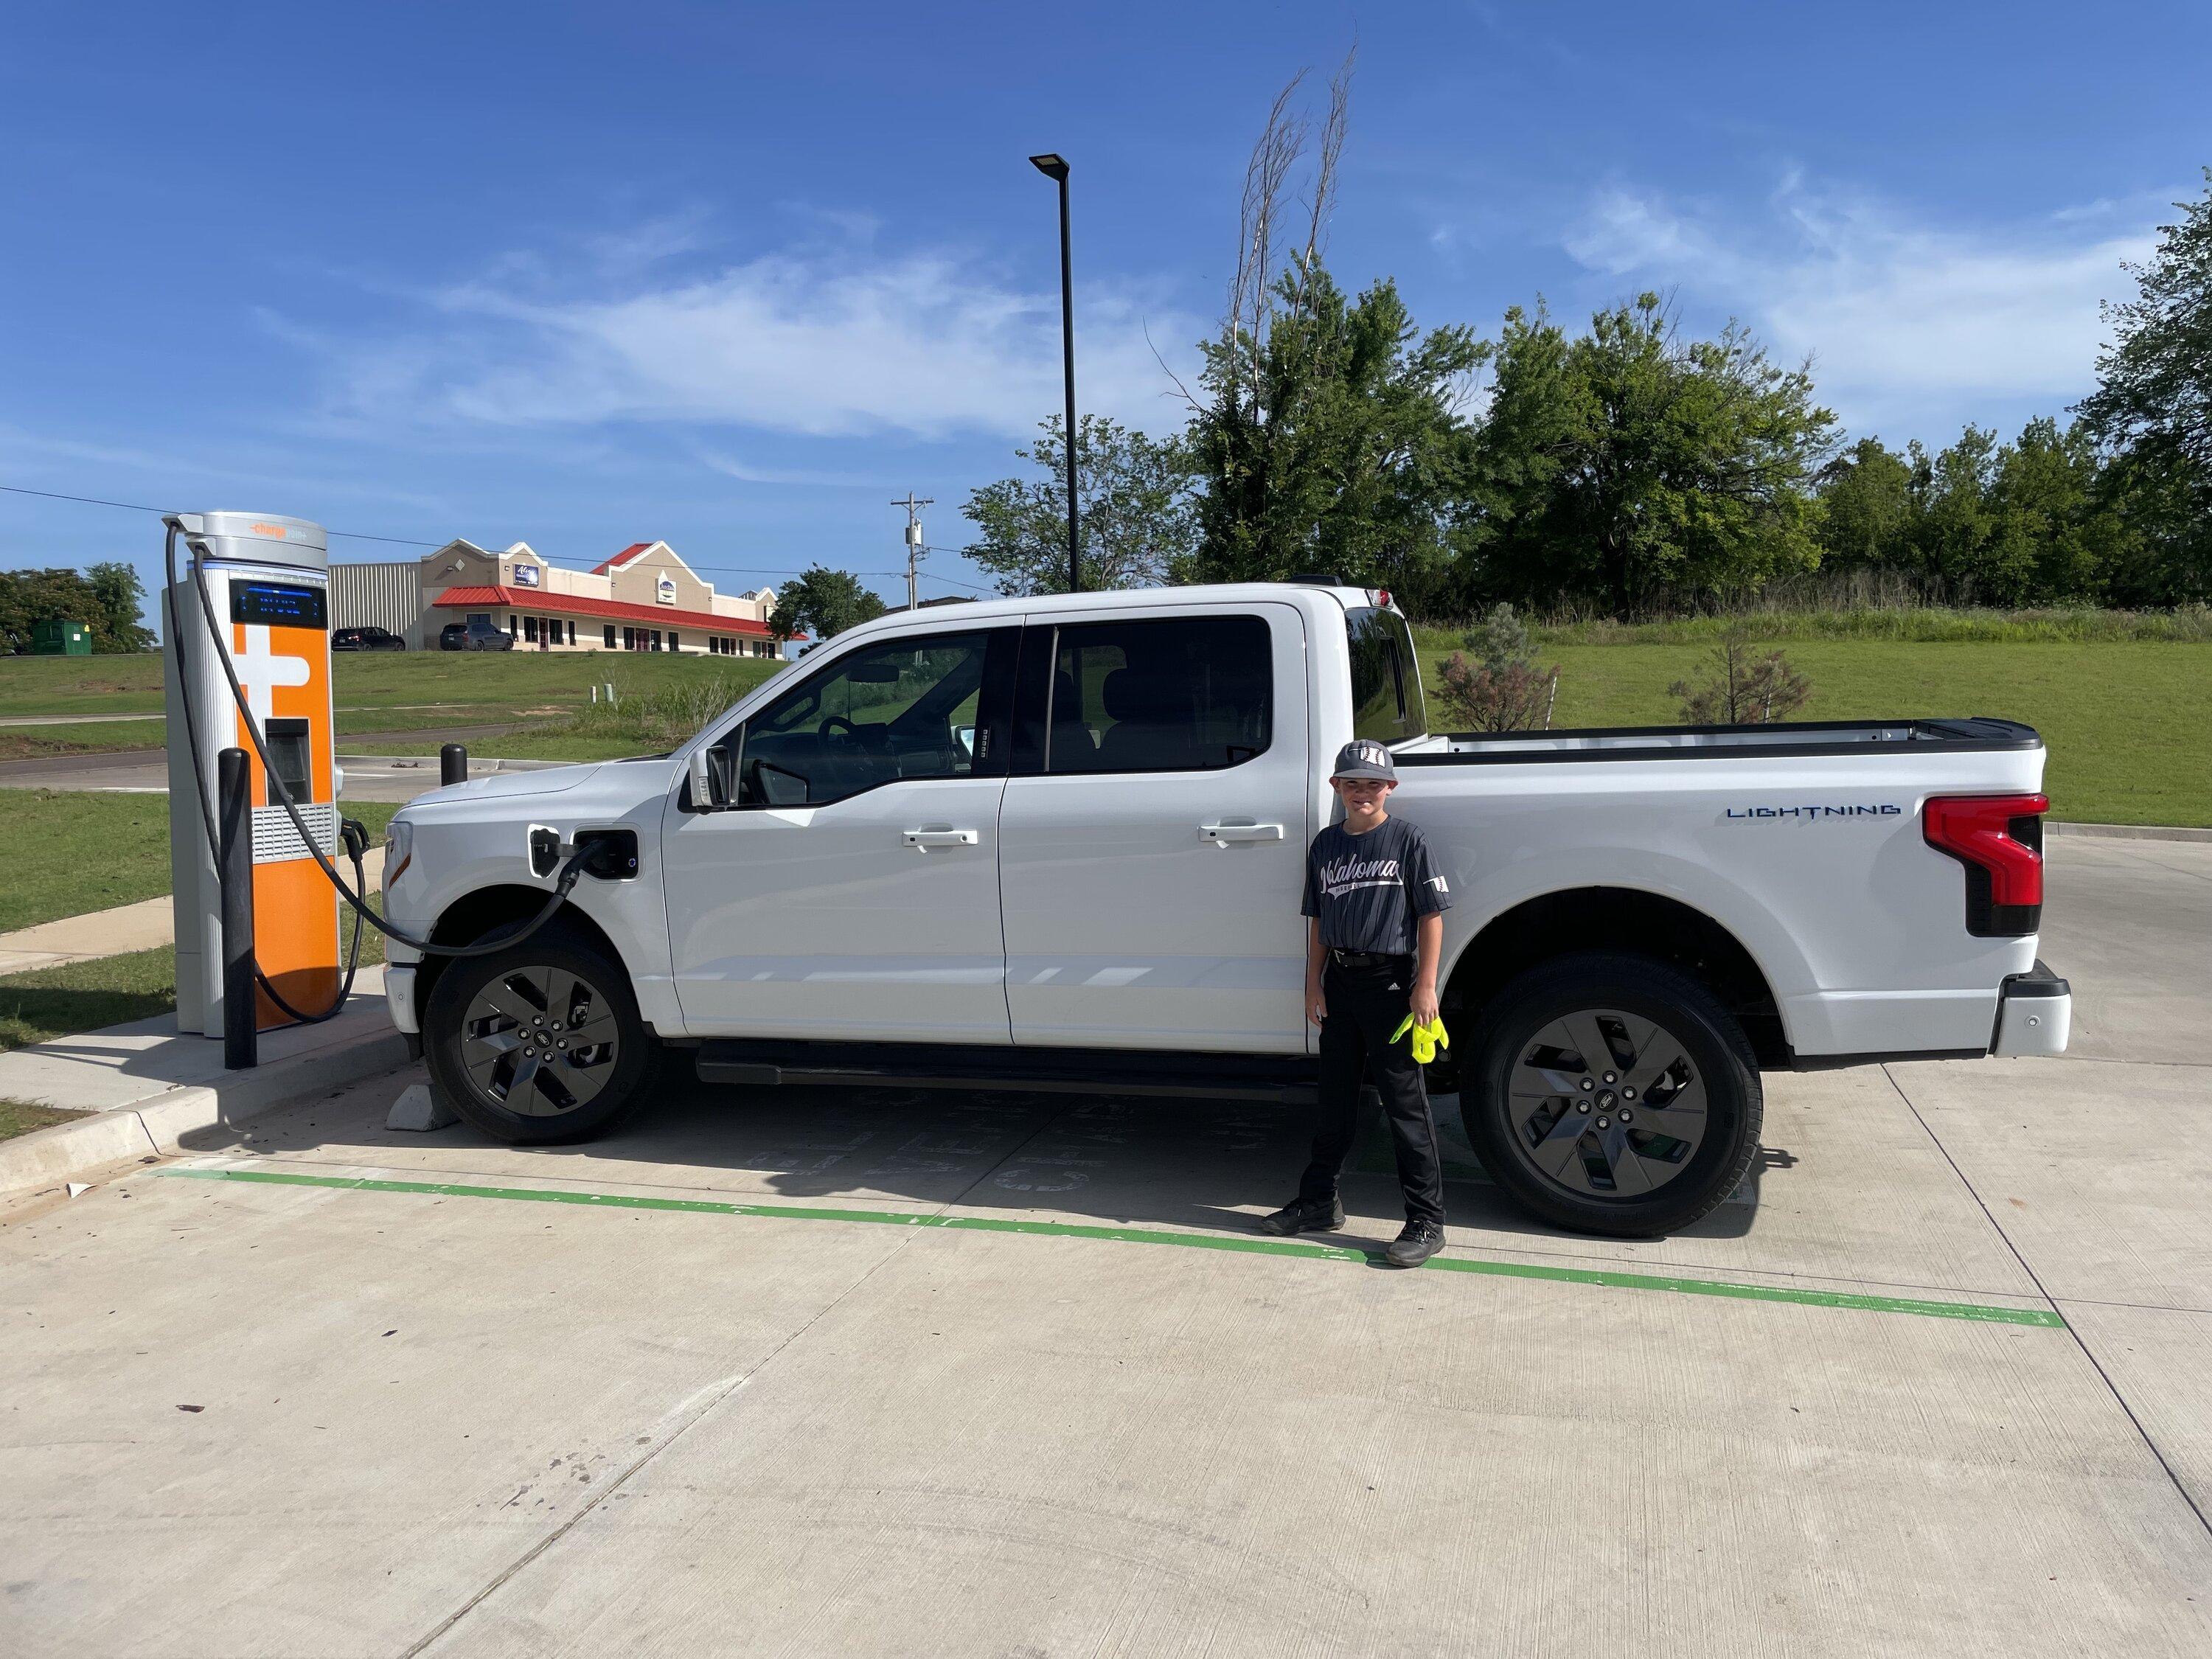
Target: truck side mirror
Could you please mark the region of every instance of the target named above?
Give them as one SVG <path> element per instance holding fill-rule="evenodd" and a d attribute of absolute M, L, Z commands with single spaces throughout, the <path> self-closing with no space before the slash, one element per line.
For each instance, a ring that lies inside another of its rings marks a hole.
<path fill-rule="evenodd" d="M 714 773 L 711 746 L 702 745 L 692 752 L 689 763 L 690 787 L 693 809 L 699 811 L 711 811 L 722 803 L 716 801 L 714 788 Z"/>

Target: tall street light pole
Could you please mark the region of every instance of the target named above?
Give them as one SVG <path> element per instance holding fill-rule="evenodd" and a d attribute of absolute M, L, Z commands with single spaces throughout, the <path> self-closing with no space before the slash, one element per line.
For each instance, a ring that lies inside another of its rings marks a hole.
<path fill-rule="evenodd" d="M 1072 251 L 1070 225 L 1069 164 L 1057 154 L 1042 154 L 1030 158 L 1038 170 L 1058 183 L 1063 310 L 1064 374 L 1066 404 L 1065 444 L 1066 454 L 1068 533 L 1068 592 L 1080 592 L 1077 453 L 1077 427 L 1072 296 Z"/>

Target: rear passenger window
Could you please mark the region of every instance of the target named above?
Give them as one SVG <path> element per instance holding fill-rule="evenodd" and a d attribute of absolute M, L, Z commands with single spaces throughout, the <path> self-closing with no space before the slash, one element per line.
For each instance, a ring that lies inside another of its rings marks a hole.
<path fill-rule="evenodd" d="M 1427 716 L 1410 630 L 1401 615 L 1377 607 L 1348 611 L 1347 623 L 1354 736 L 1393 744 L 1427 733 Z"/>
<path fill-rule="evenodd" d="M 1062 626 L 1058 631 L 1050 698 L 1046 771 L 1058 774 L 1218 769 L 1237 765 L 1262 753 L 1271 743 L 1272 665 L 1267 623 L 1258 617 L 1211 617 Z"/>

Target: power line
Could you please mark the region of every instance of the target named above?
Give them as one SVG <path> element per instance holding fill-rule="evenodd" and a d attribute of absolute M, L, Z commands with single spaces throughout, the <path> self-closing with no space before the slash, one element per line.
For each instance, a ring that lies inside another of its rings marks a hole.
<path fill-rule="evenodd" d="M 811 567 L 764 568 L 732 567 L 692 562 L 686 560 L 687 568 L 701 573 L 776 576 L 791 576 L 803 574 L 805 569 Z M 941 581 L 981 592 L 994 592 L 989 587 L 923 569 L 916 573 L 921 579 Z M 853 570 L 846 573 L 858 576 L 902 579 L 907 573 L 900 570 Z M 925 552 L 942 550 L 925 549 Z"/>
<path fill-rule="evenodd" d="M 164 514 L 172 510 L 143 504 L 124 502 L 0 484 L 0 490 L 50 499 Z M 325 534 L 336 538 L 432 548 L 441 547 L 447 544 L 364 533 L 326 529 Z"/>
<path fill-rule="evenodd" d="M 172 510 L 157 507 L 0 484 L 0 491 L 78 503 L 143 512 L 162 516 Z M 689 568 L 712 573 L 784 576 L 804 574 L 800 567 L 754 568 L 689 564 Z M 326 534 L 336 538 L 438 549 L 449 544 L 326 529 Z M 988 587 L 931 572 L 919 572 L 924 577 L 983 592 L 993 592 Z M 903 576 L 904 571 L 853 571 L 855 575 L 890 578 Z M 945 550 L 962 553 L 967 550 Z"/>

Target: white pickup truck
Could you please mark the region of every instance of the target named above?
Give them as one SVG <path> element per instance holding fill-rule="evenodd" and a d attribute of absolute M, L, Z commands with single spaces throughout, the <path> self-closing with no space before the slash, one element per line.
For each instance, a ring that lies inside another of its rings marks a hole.
<path fill-rule="evenodd" d="M 385 879 L 392 920 L 444 945 L 480 941 L 539 912 L 572 857 L 583 867 L 554 921 L 494 955 L 447 959 L 394 945 L 386 981 L 392 1018 L 424 1048 L 434 1084 L 469 1122 L 509 1142 L 573 1141 L 603 1131 L 647 1094 L 659 1063 L 685 1048 L 702 1079 L 750 1087 L 826 1081 L 1298 1099 L 1312 1091 L 1316 1035 L 1304 1017 L 1303 855 L 1333 811 L 1328 760 L 1354 735 L 1387 741 L 1403 779 L 1389 810 L 1422 825 L 1455 895 L 1443 936 L 1443 1001 L 1462 1113 L 1489 1174 L 1531 1212 L 1561 1226 L 1630 1236 L 1679 1229 L 1729 1194 L 1758 1151 L 1763 1069 L 2063 1050 L 2071 995 L 2037 960 L 2044 744 L 2032 728 L 1991 718 L 1451 735 L 1431 732 L 1411 635 L 1387 594 L 1314 582 L 999 600 L 890 615 L 843 634 L 768 681 L 673 754 L 483 778 L 422 795 L 393 818 Z"/>

